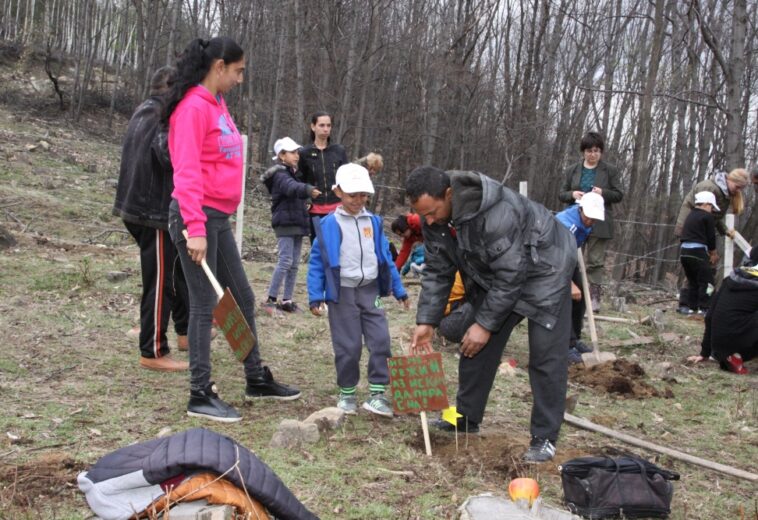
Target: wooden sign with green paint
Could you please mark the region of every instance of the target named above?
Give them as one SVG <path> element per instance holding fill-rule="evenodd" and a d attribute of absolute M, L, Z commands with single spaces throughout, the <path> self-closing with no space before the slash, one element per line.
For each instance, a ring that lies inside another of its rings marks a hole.
<path fill-rule="evenodd" d="M 238 361 L 243 362 L 255 345 L 256 339 L 234 298 L 230 290 L 227 288 L 213 311 L 213 315 L 224 334 L 234 354 Z"/>
<path fill-rule="evenodd" d="M 400 414 L 419 413 L 423 411 L 433 411 L 445 409 L 449 407 L 446 390 L 441 354 L 440 352 L 416 356 L 404 356 L 392 357 L 387 360 L 389 369 L 394 412 Z"/>

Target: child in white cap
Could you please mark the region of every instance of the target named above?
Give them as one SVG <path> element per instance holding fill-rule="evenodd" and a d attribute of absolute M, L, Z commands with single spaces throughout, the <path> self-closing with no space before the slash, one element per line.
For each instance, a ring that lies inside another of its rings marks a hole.
<path fill-rule="evenodd" d="M 686 218 L 680 238 L 681 242 L 680 261 L 684 269 L 688 282 L 687 287 L 681 289 L 678 312 L 685 315 L 697 314 L 703 316 L 707 310 L 710 302 L 710 296 L 714 288 L 714 271 L 712 267 L 718 262 L 719 257 L 716 248 L 716 222 L 712 212 L 720 211 L 713 193 L 708 191 L 702 191 L 695 194 L 695 207 Z"/>
<path fill-rule="evenodd" d="M 389 250 L 389 244 L 382 227 L 382 219 L 366 210 L 365 205 L 374 189 L 366 168 L 353 163 L 340 166 L 336 173 L 336 182 L 332 189 L 342 202 L 334 212 L 322 218 L 313 218 L 316 237 L 311 250 L 308 275 L 309 306 L 313 315 L 321 316 L 321 303 L 326 301 L 339 390 L 338 407 L 351 415 L 357 412 L 356 388 L 360 378 L 360 361 L 364 341 L 369 351 L 368 369 L 369 397 L 363 404 L 363 408 L 378 415 L 392 417 L 393 411 L 385 392 L 390 379 L 386 359 L 391 357 L 389 329 L 381 298 L 392 294 L 408 309 L 410 304 Z"/>
<path fill-rule="evenodd" d="M 278 261 L 268 291 L 268 298 L 261 306 L 270 316 L 279 315 L 281 311 L 292 313 L 303 313 L 292 299 L 298 270 L 303 237 L 309 234 L 308 200 L 319 196 L 321 192 L 313 186 L 304 182 L 298 168 L 299 153 L 300 145 L 288 136 L 276 141 L 274 145 L 275 164 L 264 173 L 262 180 L 271 195 L 272 226 L 277 237 L 278 249 Z M 284 287 L 282 303 L 278 303 L 277 299 L 282 283 Z"/>
<path fill-rule="evenodd" d="M 582 247 L 588 238 L 596 221 L 605 221 L 605 209 L 604 200 L 600 194 L 593 192 L 584 193 L 579 202 L 556 214 L 556 219 L 568 229 L 575 238 L 577 247 Z M 572 328 L 569 343 L 568 359 L 570 364 L 574 364 L 582 362 L 581 354 L 591 352 L 594 348 L 587 345 L 580 340 L 586 306 L 581 288 L 582 284 L 580 271 L 578 265 L 572 277 Z"/>

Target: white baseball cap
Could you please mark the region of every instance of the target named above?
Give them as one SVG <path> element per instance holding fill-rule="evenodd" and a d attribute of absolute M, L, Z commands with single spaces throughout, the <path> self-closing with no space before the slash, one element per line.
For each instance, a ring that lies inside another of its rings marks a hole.
<path fill-rule="evenodd" d="M 375 192 L 367 168 L 354 163 L 348 163 L 339 167 L 336 173 L 335 179 L 335 183 L 332 187 L 333 190 L 338 186 L 346 193 L 363 193 L 374 194 Z"/>
<path fill-rule="evenodd" d="M 585 216 L 594 220 L 604 221 L 604 216 L 605 212 L 604 207 L 604 199 L 600 194 L 593 192 L 588 192 L 583 195 L 579 202 L 579 204 L 582 209 Z"/>
<path fill-rule="evenodd" d="M 291 152 L 299 150 L 302 147 L 289 137 L 284 137 L 277 140 L 274 144 L 274 149 L 275 155 L 273 159 L 277 158 L 280 152 L 284 151 L 287 152 Z"/>
<path fill-rule="evenodd" d="M 713 209 L 716 211 L 720 211 L 720 209 L 716 203 L 715 195 L 709 191 L 702 191 L 695 194 L 695 204 L 703 204 L 707 203 L 712 205 Z"/>

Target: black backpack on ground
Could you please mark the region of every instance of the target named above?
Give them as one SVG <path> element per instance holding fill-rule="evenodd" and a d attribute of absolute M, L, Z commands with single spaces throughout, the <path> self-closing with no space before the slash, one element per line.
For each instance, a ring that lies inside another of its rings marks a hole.
<path fill-rule="evenodd" d="M 670 481 L 679 479 L 679 474 L 659 467 L 643 459 L 633 456 L 613 457 L 582 457 L 566 461 L 560 468 L 565 502 L 570 511 L 590 519 L 623 518 L 667 518 L 670 513 L 670 508 L 673 492 L 673 486 Z"/>

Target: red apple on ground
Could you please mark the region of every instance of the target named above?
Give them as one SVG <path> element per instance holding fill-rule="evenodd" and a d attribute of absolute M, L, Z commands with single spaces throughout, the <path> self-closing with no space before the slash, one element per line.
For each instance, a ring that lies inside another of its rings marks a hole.
<path fill-rule="evenodd" d="M 530 506 L 539 495 L 540 492 L 538 483 L 532 478 L 516 478 L 510 482 L 508 490 L 511 498 L 514 502 L 521 499 L 528 499 Z"/>

